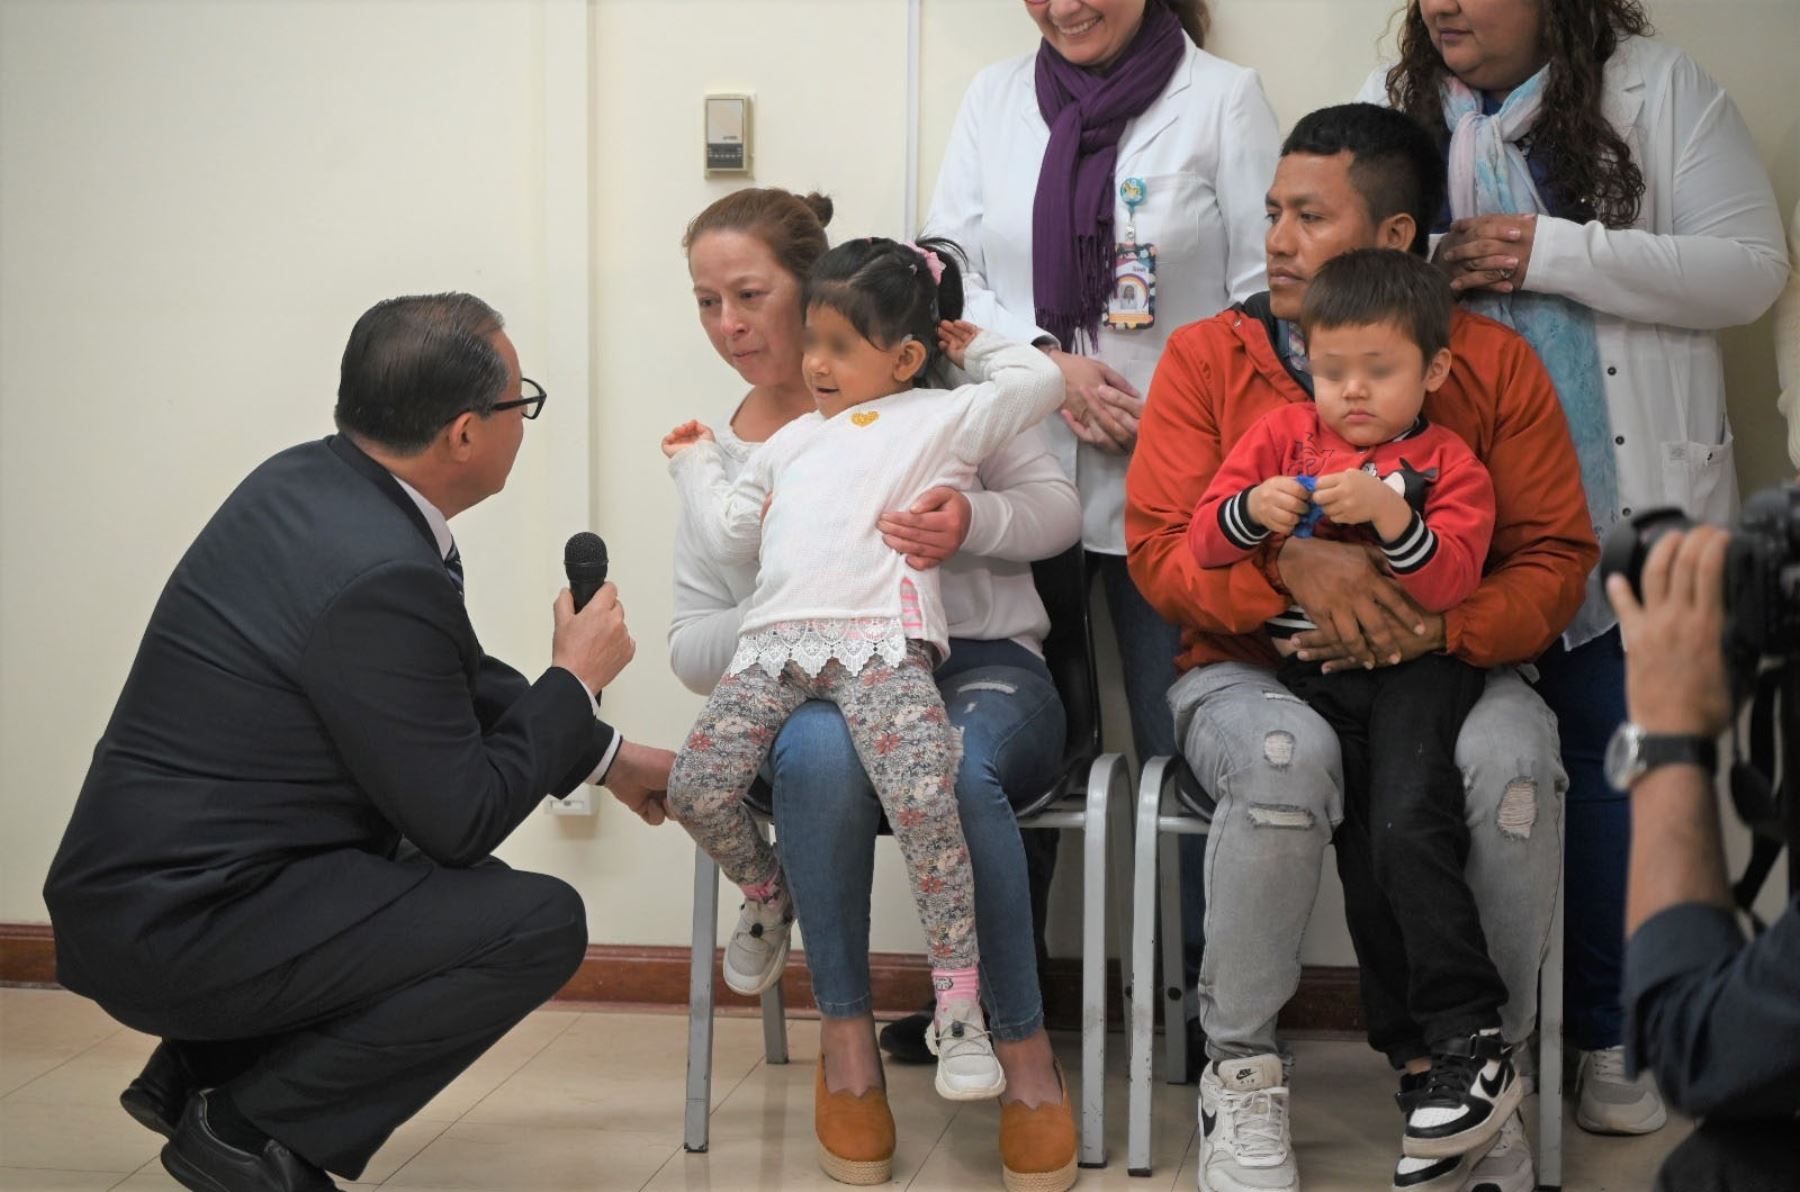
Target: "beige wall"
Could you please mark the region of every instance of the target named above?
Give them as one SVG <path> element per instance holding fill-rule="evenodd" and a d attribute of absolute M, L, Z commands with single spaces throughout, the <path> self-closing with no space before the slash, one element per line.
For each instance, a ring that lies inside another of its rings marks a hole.
<path fill-rule="evenodd" d="M 560 541 L 587 520 L 607 538 L 641 652 L 606 704 L 629 736 L 674 742 L 699 706 L 664 665 L 673 510 L 656 438 L 681 417 L 727 418 L 742 386 L 709 352 L 693 318 L 678 242 L 686 218 L 733 185 L 700 177 L 699 102 L 708 89 L 756 93 L 756 182 L 828 190 L 837 201 L 836 235 L 902 232 L 906 0 L 617 0 L 126 2 L 0 0 L 0 824 L 0 921 L 42 921 L 41 878 L 162 580 L 211 510 L 254 463 L 288 443 L 327 432 L 337 356 L 354 316 L 380 295 L 437 288 L 471 288 L 507 313 L 526 368 L 553 393 L 504 495 L 459 520 L 475 619 L 489 648 L 528 670 L 544 665 Z M 594 820 L 532 817 L 503 850 L 510 861 L 563 875 L 586 894 L 596 942 L 678 943 L 687 937 L 692 849 L 675 829 L 650 831 L 608 803 Z M 1311 107 L 1350 96 L 1375 59 L 1390 0 L 1218 0 L 1216 50 L 1257 66 L 1284 125 Z M 1770 166 L 1786 211 L 1800 192 L 1796 118 L 1785 92 L 1800 51 L 1800 0 L 1652 0 L 1655 19 L 1734 93 Z M 1017 0 L 924 0 L 920 191 L 925 200 L 963 87 L 980 65 L 1034 45 Z M 1783 473 L 1767 325 L 1730 334 L 1732 403 L 1746 485 L 1770 483 Z M 880 849 L 873 946 L 912 951 L 921 941 L 892 848 Z M 1305 951 L 1312 962 L 1349 962 L 1333 893 Z M 1115 680 L 1110 723 L 1124 736 Z"/>

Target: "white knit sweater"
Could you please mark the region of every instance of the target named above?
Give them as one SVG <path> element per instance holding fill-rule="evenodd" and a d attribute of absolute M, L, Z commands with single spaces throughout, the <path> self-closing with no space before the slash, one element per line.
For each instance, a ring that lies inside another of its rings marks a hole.
<path fill-rule="evenodd" d="M 828 419 L 815 412 L 790 422 L 746 458 L 734 484 L 726 473 L 731 457 L 716 444 L 701 443 L 670 461 L 683 501 L 682 541 L 710 564 L 745 563 L 761 555 L 756 584 L 738 627 L 744 638 L 803 623 L 880 622 L 891 646 L 904 649 L 902 591 L 908 583 L 916 593 L 922 624 L 909 633 L 947 653 L 951 618 L 940 587 L 939 569 L 917 573 L 883 543 L 875 524 L 882 513 L 909 506 L 921 492 L 937 485 L 971 488 L 981 460 L 1055 409 L 1062 399 L 1062 377 L 1042 353 L 984 331 L 967 350 L 967 368 L 980 381 L 951 391 L 916 389 L 868 402 Z M 762 516 L 764 497 L 775 493 L 766 520 Z"/>
<path fill-rule="evenodd" d="M 970 524 L 960 551 L 938 567 L 951 637 L 987 641 L 1011 640 L 1039 655 L 1050 624 L 1029 565 L 1073 546 L 1080 537 L 1082 510 L 1079 497 L 1042 426 L 1030 429 L 987 457 L 977 469 L 978 490 L 969 490 Z M 707 695 L 724 673 L 736 649 L 741 621 L 756 586 L 755 563 L 727 563 L 707 555 L 684 524 L 678 522 L 673 559 L 673 614 L 667 637 L 671 669 L 682 684 L 697 694 Z M 734 479 L 759 443 L 743 441 L 727 428 L 718 433 L 727 477 Z"/>

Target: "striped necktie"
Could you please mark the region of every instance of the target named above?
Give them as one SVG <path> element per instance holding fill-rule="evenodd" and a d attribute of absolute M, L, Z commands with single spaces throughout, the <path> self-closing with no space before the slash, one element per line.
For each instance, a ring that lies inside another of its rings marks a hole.
<path fill-rule="evenodd" d="M 464 594 L 465 586 L 464 571 L 459 549 L 454 540 L 449 552 L 444 559 L 444 566 L 459 594 Z"/>

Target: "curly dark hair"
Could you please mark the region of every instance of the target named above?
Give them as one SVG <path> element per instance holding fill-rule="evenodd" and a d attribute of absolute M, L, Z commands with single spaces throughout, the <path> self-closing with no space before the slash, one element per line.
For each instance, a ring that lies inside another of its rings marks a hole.
<path fill-rule="evenodd" d="M 1641 170 L 1601 110 L 1603 68 L 1624 38 L 1650 34 L 1652 26 L 1640 0 L 1538 0 L 1541 14 L 1541 50 L 1550 67 L 1541 113 L 1532 132 L 1533 154 L 1545 158 L 1554 201 L 1580 221 L 1597 219 L 1609 228 L 1629 227 L 1638 217 L 1645 184 Z M 1440 85 L 1447 69 L 1432 43 L 1417 0 L 1409 0 L 1400 36 L 1400 60 L 1386 75 L 1389 102 L 1422 122 L 1444 145 L 1450 137 L 1441 110 Z"/>
<path fill-rule="evenodd" d="M 1211 20 L 1207 0 L 1164 0 L 1168 7 L 1174 11 L 1181 23 L 1185 32 L 1196 47 L 1204 49 L 1207 35 L 1210 30 Z"/>

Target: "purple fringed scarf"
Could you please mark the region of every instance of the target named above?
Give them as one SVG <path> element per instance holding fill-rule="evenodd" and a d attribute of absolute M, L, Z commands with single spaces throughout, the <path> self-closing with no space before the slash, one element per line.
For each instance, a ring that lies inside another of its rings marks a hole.
<path fill-rule="evenodd" d="M 1145 111 L 1164 89 L 1185 54 L 1185 35 L 1175 12 L 1158 0 L 1147 4 L 1139 30 L 1111 70 L 1103 75 L 1070 64 L 1046 42 L 1040 45 L 1034 68 L 1039 110 L 1051 133 L 1041 164 L 1033 211 L 1033 275 L 1035 314 L 1039 326 L 1055 336 L 1066 350 L 1074 350 L 1077 331 L 1096 343 L 1100 320 L 1115 284 L 1113 194 L 1117 148 L 1128 122 Z"/>

